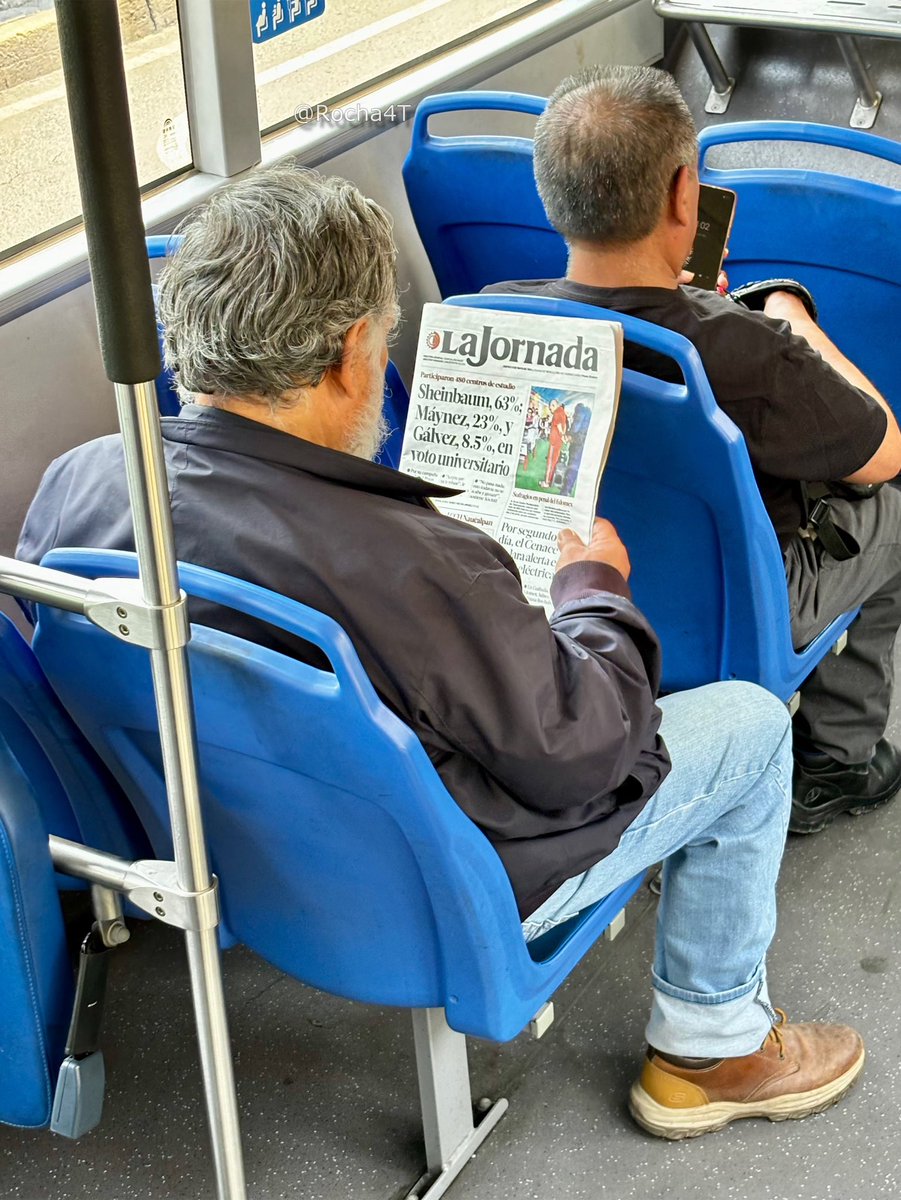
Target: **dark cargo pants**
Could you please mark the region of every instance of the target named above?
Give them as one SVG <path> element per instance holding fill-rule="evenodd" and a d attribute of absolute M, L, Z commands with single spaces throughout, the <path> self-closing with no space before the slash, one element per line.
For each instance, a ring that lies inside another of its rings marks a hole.
<path fill-rule="evenodd" d="M 894 641 L 901 622 L 901 491 L 889 484 L 872 497 L 861 501 L 830 500 L 835 523 L 852 534 L 862 549 L 857 556 L 841 563 L 833 558 L 814 541 L 799 536 L 787 547 L 785 558 L 794 644 L 801 648 L 841 613 L 860 605 L 861 613 L 849 629 L 848 644 L 841 655 L 827 655 L 801 688 L 801 704 L 794 721 L 796 746 L 819 750 L 846 764 L 867 761 L 886 728 L 892 694 Z"/>

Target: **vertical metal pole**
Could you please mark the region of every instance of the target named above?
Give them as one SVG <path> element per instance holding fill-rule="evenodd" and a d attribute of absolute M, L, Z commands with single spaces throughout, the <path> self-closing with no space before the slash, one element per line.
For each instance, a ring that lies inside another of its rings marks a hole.
<path fill-rule="evenodd" d="M 164 607 L 177 604 L 179 596 L 168 489 L 154 384 L 147 382 L 135 385 L 115 384 L 118 413 L 123 437 L 137 553 L 145 603 Z M 184 933 L 219 1200 L 246 1200 L 238 1114 L 216 928 Z M 192 703 L 186 647 L 176 646 L 150 652 L 178 883 L 188 891 L 203 891 L 211 884 L 200 802 Z"/>
<path fill-rule="evenodd" d="M 701 23 L 690 22 L 688 26 L 688 32 L 707 72 L 714 90 L 719 93 L 727 92 L 730 87 L 730 80 L 705 25 Z"/>
<path fill-rule="evenodd" d="M 115 385 L 144 602 L 165 609 L 180 602 L 165 465 L 153 379 L 161 369 L 135 162 L 116 0 L 56 0 L 61 51 L 91 266 L 101 346 L 107 376 Z M 168 622 L 164 647 L 150 651 L 178 883 L 184 889 L 203 892 L 211 883 L 200 804 L 192 704 L 186 647 L 181 644 L 176 622 Z M 235 1087 L 224 1003 L 217 931 L 186 932 L 185 937 L 219 1200 L 246 1200 Z"/>

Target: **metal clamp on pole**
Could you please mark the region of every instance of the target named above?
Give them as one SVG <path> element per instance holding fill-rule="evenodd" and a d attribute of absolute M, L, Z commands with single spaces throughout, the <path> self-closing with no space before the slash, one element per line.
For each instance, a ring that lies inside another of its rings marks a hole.
<path fill-rule="evenodd" d="M 133 862 L 50 834 L 49 846 L 54 868 L 62 873 L 87 880 L 96 888 L 101 888 L 124 894 L 134 905 L 162 922 L 180 929 L 196 931 L 213 929 L 219 924 L 218 880 L 213 876 L 209 887 L 199 891 L 189 891 L 179 886 L 175 862 L 161 860 L 138 860 Z"/>
<path fill-rule="evenodd" d="M 148 649 L 164 651 L 186 646 L 190 637 L 186 595 L 182 591 L 174 604 L 153 605 L 144 601 L 142 582 L 134 579 L 105 578 L 95 581 L 85 598 L 84 613 L 91 622 L 119 639 Z"/>
<path fill-rule="evenodd" d="M 129 578 L 105 578 L 94 581 L 87 581 L 75 575 L 0 556 L 0 591 L 36 603 L 43 603 L 82 614 L 94 624 L 121 640 L 152 650 L 164 652 L 186 646 L 190 638 L 186 595 L 179 590 L 173 603 L 152 604 L 145 601 L 141 581 Z"/>
<path fill-rule="evenodd" d="M 128 899 L 138 907 L 165 923 L 183 930 L 197 931 L 215 929 L 220 921 L 220 912 L 218 896 L 218 881 L 215 875 L 211 877 L 211 885 L 202 891 L 192 892 L 186 891 L 178 886 L 176 863 L 167 861 L 141 860 L 131 864 L 126 879 Z"/>

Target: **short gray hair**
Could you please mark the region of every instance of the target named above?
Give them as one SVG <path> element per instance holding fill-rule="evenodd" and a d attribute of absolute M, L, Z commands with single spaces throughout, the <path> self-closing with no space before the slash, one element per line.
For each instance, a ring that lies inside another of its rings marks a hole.
<path fill-rule="evenodd" d="M 693 118 L 670 75 L 655 68 L 615 66 L 590 68 L 564 80 L 554 92 L 536 126 L 534 160 L 537 185 L 551 224 L 568 240 L 622 246 L 649 236 L 659 221 L 676 170 L 697 162 L 697 138 Z"/>
<path fill-rule="evenodd" d="M 259 170 L 216 193 L 182 228 L 184 239 L 160 278 L 159 310 L 164 329 L 165 359 L 184 401 L 194 393 L 264 399 L 275 409 L 286 392 L 318 384 L 328 369 L 341 363 L 347 331 L 362 318 L 393 324 L 397 321 L 396 254 L 389 215 L 347 181 L 286 165 Z"/>

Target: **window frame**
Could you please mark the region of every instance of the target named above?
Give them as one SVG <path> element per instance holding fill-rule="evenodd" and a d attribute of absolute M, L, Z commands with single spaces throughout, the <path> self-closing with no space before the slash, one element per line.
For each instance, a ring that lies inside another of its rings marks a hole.
<path fill-rule="evenodd" d="M 363 82 L 358 93 L 331 111 L 346 111 L 364 105 L 394 113 L 394 119 L 383 123 L 319 120 L 278 130 L 264 138 L 259 130 L 249 4 L 222 4 L 215 0 L 192 0 L 178 5 L 193 169 L 147 194 L 141 204 L 147 233 L 169 233 L 184 215 L 228 182 L 261 162 L 268 164 L 287 158 L 313 168 L 390 128 L 411 119 L 419 102 L 434 91 L 469 88 L 614 14 L 648 0 L 559 0 L 537 9 L 528 8 L 449 51 L 440 47 L 431 58 L 374 86 Z M 0 266 L 0 324 L 7 323 L 90 279 L 84 231 L 54 236 Z"/>

